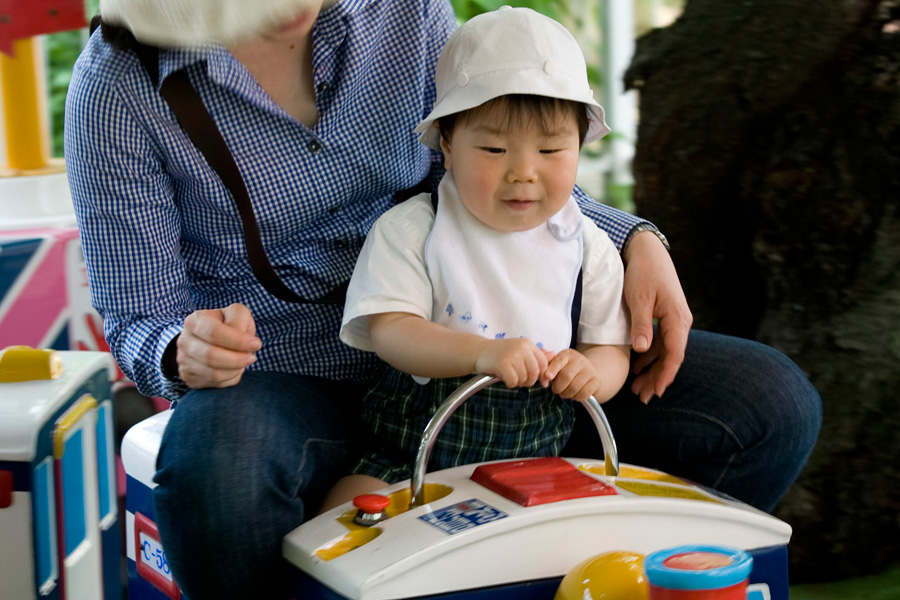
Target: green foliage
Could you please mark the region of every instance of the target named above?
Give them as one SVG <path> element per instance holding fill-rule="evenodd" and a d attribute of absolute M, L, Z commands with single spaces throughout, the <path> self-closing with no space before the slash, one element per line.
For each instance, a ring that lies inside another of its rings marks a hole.
<path fill-rule="evenodd" d="M 566 0 L 451 0 L 458 19 L 463 22 L 474 16 L 486 12 L 495 10 L 505 5 L 530 8 L 545 15 L 555 18 L 560 15 L 569 13 Z"/>
<path fill-rule="evenodd" d="M 632 197 L 633 191 L 633 185 L 625 184 L 616 184 L 611 181 L 606 184 L 605 193 L 603 197 L 603 203 L 623 211 L 631 213 L 635 213 L 635 205 Z"/>
<path fill-rule="evenodd" d="M 63 128 L 65 99 L 70 81 L 73 67 L 86 39 L 86 32 L 82 30 L 74 30 L 45 36 L 45 50 L 47 62 L 47 78 L 48 106 L 50 114 L 51 155 L 58 157 L 63 155 Z M 88 22 L 93 15 L 99 14 L 99 0 L 85 0 L 85 15 Z"/>
<path fill-rule="evenodd" d="M 878 600 L 897 600 L 900 596 L 900 565 L 879 574 L 867 577 L 851 579 L 834 583 L 794 585 L 790 587 L 790 594 L 791 600 L 840 600 L 855 599 Z"/>
<path fill-rule="evenodd" d="M 72 69 L 76 59 L 82 48 L 83 42 L 83 33 L 79 30 L 58 33 L 46 36 L 45 49 L 47 60 L 47 68 L 49 103 L 51 130 L 51 156 L 63 156 L 63 124 L 65 99 L 72 73 Z"/>

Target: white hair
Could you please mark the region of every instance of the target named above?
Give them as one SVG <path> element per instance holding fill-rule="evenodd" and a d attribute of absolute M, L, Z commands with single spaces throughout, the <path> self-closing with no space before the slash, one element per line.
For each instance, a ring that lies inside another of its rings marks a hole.
<path fill-rule="evenodd" d="M 228 44 L 274 27 L 296 16 L 309 7 L 320 5 L 324 8 L 341 0 L 100 0 L 100 16 L 109 24 L 126 26 L 142 43 L 163 46 L 194 46 L 212 42 Z"/>

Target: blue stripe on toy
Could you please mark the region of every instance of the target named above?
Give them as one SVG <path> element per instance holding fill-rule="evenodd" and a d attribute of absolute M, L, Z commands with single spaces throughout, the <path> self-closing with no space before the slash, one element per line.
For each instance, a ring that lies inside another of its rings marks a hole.
<path fill-rule="evenodd" d="M 753 569 L 750 574 L 749 583 L 766 583 L 769 587 L 771 600 L 788 600 L 788 587 L 789 583 L 788 576 L 788 555 L 786 546 L 771 546 L 747 551 L 753 556 Z"/>
<path fill-rule="evenodd" d="M 436 600 L 552 600 L 563 577 L 559 577 L 449 593 L 433 596 L 421 597 Z M 754 558 L 753 569 L 750 574 L 749 583 L 766 583 L 769 587 L 771 600 L 788 600 L 787 551 L 785 546 L 754 549 L 747 552 Z M 297 570 L 293 575 L 290 589 L 294 592 L 294 597 L 306 600 L 346 600 L 339 595 L 308 575 Z"/>
<path fill-rule="evenodd" d="M 13 285 L 44 240 L 40 239 L 25 239 L 27 240 L 4 242 L 0 247 L 0 298 L 9 290 L 12 289 Z"/>

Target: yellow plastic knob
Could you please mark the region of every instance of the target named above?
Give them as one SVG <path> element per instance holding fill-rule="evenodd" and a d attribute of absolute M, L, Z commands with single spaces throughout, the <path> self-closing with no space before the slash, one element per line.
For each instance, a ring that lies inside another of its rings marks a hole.
<path fill-rule="evenodd" d="M 35 349 L 25 346 L 10 346 L 0 352 L 0 383 L 9 383 L 53 379 L 59 376 L 63 370 L 62 360 L 56 351 L 48 349 Z"/>
<path fill-rule="evenodd" d="M 563 579 L 555 595 L 554 600 L 649 600 L 649 586 L 643 566 L 644 555 L 625 551 L 612 551 L 589 558 L 575 566 Z"/>

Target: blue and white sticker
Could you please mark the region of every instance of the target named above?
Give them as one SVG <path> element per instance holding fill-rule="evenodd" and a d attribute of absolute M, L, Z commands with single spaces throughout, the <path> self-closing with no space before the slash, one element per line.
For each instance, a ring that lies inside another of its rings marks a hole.
<path fill-rule="evenodd" d="M 453 535 L 462 531 L 493 522 L 508 516 L 508 514 L 479 500 L 473 498 L 426 514 L 418 518 L 440 529 L 449 535 Z"/>

